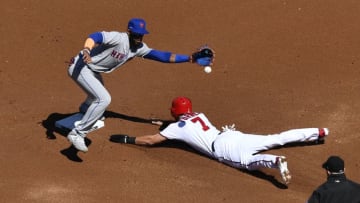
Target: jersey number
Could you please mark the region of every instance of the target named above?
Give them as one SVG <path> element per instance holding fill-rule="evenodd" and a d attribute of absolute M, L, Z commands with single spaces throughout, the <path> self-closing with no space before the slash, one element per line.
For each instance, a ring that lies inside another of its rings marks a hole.
<path fill-rule="evenodd" d="M 199 122 L 200 122 L 201 125 L 203 130 L 206 131 L 209 129 L 209 125 L 208 127 L 203 120 L 199 117 L 196 117 L 190 120 L 194 123 Z"/>

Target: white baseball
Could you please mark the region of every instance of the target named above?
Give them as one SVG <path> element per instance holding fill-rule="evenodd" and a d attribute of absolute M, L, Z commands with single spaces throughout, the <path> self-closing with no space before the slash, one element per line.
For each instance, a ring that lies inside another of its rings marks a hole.
<path fill-rule="evenodd" d="M 212 69 L 210 66 L 205 66 L 204 71 L 207 73 L 211 73 Z"/>

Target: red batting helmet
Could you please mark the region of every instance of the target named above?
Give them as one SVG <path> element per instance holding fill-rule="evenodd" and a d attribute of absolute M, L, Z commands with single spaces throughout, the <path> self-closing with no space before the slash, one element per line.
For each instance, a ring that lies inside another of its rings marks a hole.
<path fill-rule="evenodd" d="M 185 97 L 178 97 L 174 99 L 173 98 L 171 110 L 171 114 L 174 118 L 178 118 L 181 115 L 187 113 L 191 113 L 192 111 L 192 104 L 190 99 Z"/>

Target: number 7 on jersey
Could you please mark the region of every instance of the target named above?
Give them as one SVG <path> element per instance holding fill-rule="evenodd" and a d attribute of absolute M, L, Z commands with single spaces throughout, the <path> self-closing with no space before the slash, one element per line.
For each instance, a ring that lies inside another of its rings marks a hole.
<path fill-rule="evenodd" d="M 209 129 L 209 125 L 208 127 L 203 120 L 199 117 L 198 116 L 190 120 L 194 123 L 199 122 L 201 125 L 203 130 L 206 131 Z"/>

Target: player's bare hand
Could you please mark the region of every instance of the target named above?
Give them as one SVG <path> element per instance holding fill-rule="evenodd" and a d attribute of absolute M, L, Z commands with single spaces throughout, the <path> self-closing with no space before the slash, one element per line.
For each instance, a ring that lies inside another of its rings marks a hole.
<path fill-rule="evenodd" d="M 88 64 L 92 62 L 90 54 L 90 51 L 87 49 L 85 49 L 81 52 L 83 52 L 83 61 Z"/>
<path fill-rule="evenodd" d="M 232 131 L 236 131 L 236 129 L 235 124 L 231 124 L 233 125 L 228 125 L 222 126 L 222 132 Z"/>

